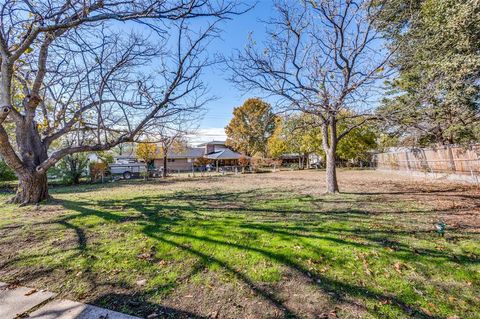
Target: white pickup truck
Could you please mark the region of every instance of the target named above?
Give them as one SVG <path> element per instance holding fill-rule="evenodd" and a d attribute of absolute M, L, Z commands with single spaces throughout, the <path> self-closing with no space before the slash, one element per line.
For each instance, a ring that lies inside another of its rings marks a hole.
<path fill-rule="evenodd" d="M 147 172 L 147 165 L 143 162 L 141 162 L 134 158 L 117 158 L 114 163 L 110 164 L 109 168 L 112 175 L 122 175 L 124 179 L 129 179 L 135 176 L 139 176 L 142 172 L 143 173 Z"/>

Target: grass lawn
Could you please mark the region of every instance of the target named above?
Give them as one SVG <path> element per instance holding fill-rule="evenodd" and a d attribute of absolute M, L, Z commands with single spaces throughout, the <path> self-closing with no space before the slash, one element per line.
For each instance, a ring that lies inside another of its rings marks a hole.
<path fill-rule="evenodd" d="M 342 195 L 322 196 L 324 172 L 307 171 L 147 182 L 139 181 L 104 185 L 57 188 L 51 190 L 56 202 L 38 207 L 19 207 L 2 204 L 0 211 L 0 280 L 55 291 L 61 296 L 145 317 L 153 313 L 176 318 L 480 318 L 480 192 L 478 188 L 443 183 L 435 184 L 416 182 L 390 174 L 371 171 L 340 171 L 339 178 Z M 445 238 L 436 233 L 434 224 L 445 219 L 447 226 Z M 0 193 L 0 202 L 4 202 L 9 195 Z"/>

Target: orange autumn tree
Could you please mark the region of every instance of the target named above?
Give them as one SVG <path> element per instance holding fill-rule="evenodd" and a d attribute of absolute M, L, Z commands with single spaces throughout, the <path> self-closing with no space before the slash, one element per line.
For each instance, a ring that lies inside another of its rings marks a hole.
<path fill-rule="evenodd" d="M 258 98 L 251 98 L 246 100 L 242 106 L 234 108 L 232 119 L 225 129 L 227 136 L 227 140 L 226 144 L 235 150 L 246 155 L 251 156 L 257 154 L 265 157 L 267 153 L 267 143 L 268 139 L 272 134 L 275 128 L 276 116 L 273 112 L 271 105 Z"/>

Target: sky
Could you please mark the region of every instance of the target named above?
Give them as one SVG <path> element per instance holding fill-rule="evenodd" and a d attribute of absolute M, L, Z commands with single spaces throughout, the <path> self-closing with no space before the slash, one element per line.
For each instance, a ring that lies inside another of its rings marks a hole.
<path fill-rule="evenodd" d="M 217 97 L 217 99 L 206 104 L 206 112 L 204 117 L 199 124 L 199 129 L 196 134 L 190 138 L 192 144 L 195 144 L 212 140 L 226 140 L 224 128 L 231 119 L 234 107 L 242 105 L 244 100 L 252 96 L 248 93 L 240 91 L 235 85 L 227 80 L 227 74 L 220 68 L 209 68 L 203 78 L 203 80 L 208 86 L 212 95 Z M 261 40 L 265 32 L 265 24 L 259 20 L 265 20 L 272 14 L 273 4 L 273 0 L 260 0 L 250 12 L 234 17 L 230 20 L 224 22 L 221 28 L 222 29 L 221 38 L 217 39 L 208 47 L 211 54 L 219 53 L 227 57 L 231 55 L 235 49 L 242 49 L 247 42 L 249 34 L 253 32 L 255 38 Z"/>
<path fill-rule="evenodd" d="M 226 140 L 225 127 L 232 118 L 234 107 L 240 106 L 247 98 L 260 96 L 259 92 L 243 92 L 228 80 L 228 73 L 222 65 L 206 67 L 201 77 L 202 82 L 208 87 L 208 95 L 216 98 L 206 103 L 203 115 L 194 126 L 199 128 L 194 134 L 188 136 L 191 145 L 195 145 L 214 140 Z M 245 4 L 253 6 L 249 11 L 240 15 L 234 15 L 229 19 L 224 21 L 218 26 L 221 31 L 218 37 L 208 44 L 207 56 L 214 57 L 218 55 L 229 57 L 238 49 L 243 49 L 247 43 L 250 35 L 260 42 L 264 39 L 266 28 L 264 21 L 273 15 L 274 0 L 242 0 Z M 113 21 L 112 25 L 118 30 L 128 33 L 133 31 L 138 32 L 139 30 L 147 35 L 152 33 L 148 27 L 131 22 L 121 22 Z M 204 20 L 198 19 L 198 26 L 203 29 L 205 25 Z M 170 33 L 171 38 L 176 39 L 175 34 Z M 155 62 L 147 68 L 155 67 Z M 191 26 L 195 27 L 195 20 Z"/>
<path fill-rule="evenodd" d="M 261 92 L 244 92 L 233 83 L 228 80 L 229 73 L 224 66 L 213 66 L 204 69 L 201 80 L 206 84 L 209 90 L 209 95 L 216 97 L 205 105 L 205 111 L 199 120 L 197 133 L 188 136 L 190 144 L 194 145 L 214 140 L 226 140 L 226 135 L 224 129 L 231 119 L 234 107 L 241 106 L 246 99 L 253 97 L 262 97 Z M 242 50 L 248 42 L 249 38 L 253 37 L 256 42 L 260 44 L 265 38 L 267 26 L 265 22 L 275 15 L 274 0 L 244 0 L 244 3 L 255 5 L 251 10 L 241 15 L 233 16 L 228 20 L 223 21 L 220 26 L 222 33 L 209 44 L 205 53 L 211 57 L 218 54 L 228 58 L 234 54 L 236 50 Z M 364 105 L 372 108 L 379 96 L 378 92 L 371 91 L 369 97 L 373 99 Z M 375 47 L 376 43 L 370 44 L 375 50 L 382 51 L 382 46 Z M 205 27 L 201 18 L 198 23 L 200 28 Z M 118 23 L 119 29 L 126 26 L 122 23 Z M 138 24 L 132 24 L 133 28 L 138 30 Z M 170 32 L 170 36 L 175 39 L 174 35 Z M 195 21 L 191 26 L 195 28 Z M 267 101 L 273 102 L 270 97 Z M 147 27 L 144 32 L 149 32 Z M 127 31 L 132 27 L 126 27 Z"/>

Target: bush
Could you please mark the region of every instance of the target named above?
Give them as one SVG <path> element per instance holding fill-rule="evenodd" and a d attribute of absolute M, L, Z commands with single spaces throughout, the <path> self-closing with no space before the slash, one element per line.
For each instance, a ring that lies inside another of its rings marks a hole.
<path fill-rule="evenodd" d="M 276 167 L 276 164 L 278 164 L 278 161 L 270 158 L 254 157 L 256 158 L 252 158 L 251 162 L 251 166 L 254 172 L 258 173 L 261 172 L 267 172 L 271 170 L 269 169 Z"/>
<path fill-rule="evenodd" d="M 0 181 L 9 181 L 16 180 L 17 178 L 13 170 L 9 168 L 2 158 L 1 160 L 0 158 Z"/>
<path fill-rule="evenodd" d="M 238 164 L 243 168 L 244 168 L 250 165 L 250 159 L 247 157 L 242 155 L 238 160 Z"/>
<path fill-rule="evenodd" d="M 90 171 L 90 176 L 92 180 L 93 181 L 97 181 L 103 178 L 107 172 L 108 170 L 108 163 L 102 162 L 98 162 L 96 163 L 91 163 L 89 167 Z"/>
<path fill-rule="evenodd" d="M 58 164 L 49 172 L 52 174 L 61 179 L 64 184 L 70 185 L 75 184 L 79 184 L 81 176 L 85 175 L 88 164 L 88 155 L 81 153 L 78 154 L 68 155 L 58 162 Z"/>
<path fill-rule="evenodd" d="M 194 166 L 199 167 L 203 167 L 209 164 L 213 164 L 214 161 L 210 159 L 204 157 L 200 157 L 200 158 L 195 159 L 194 164 Z"/>
<path fill-rule="evenodd" d="M 293 163 L 288 166 L 291 170 L 299 170 L 300 168 L 299 164 L 295 163 Z"/>

